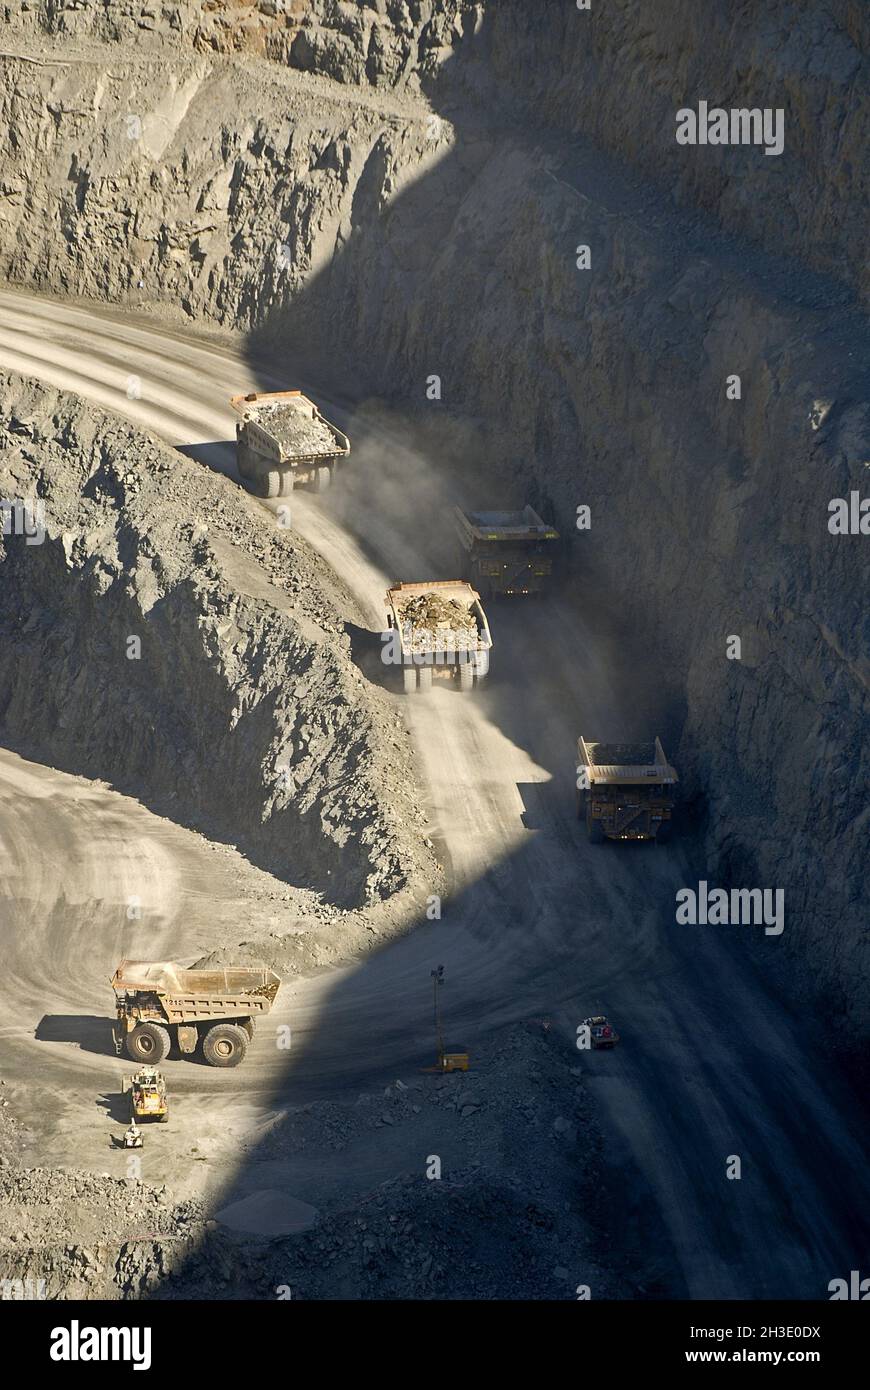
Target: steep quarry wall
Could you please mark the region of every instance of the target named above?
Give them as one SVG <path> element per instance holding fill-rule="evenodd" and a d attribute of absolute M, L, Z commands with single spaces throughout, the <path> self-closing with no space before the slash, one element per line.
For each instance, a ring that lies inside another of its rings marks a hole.
<path fill-rule="evenodd" d="M 190 53 L 169 61 L 146 47 L 136 61 L 119 62 L 116 50 L 106 47 L 95 62 L 5 60 L 0 122 L 9 135 L 0 184 L 0 272 L 13 281 L 124 303 L 180 305 L 188 317 L 211 319 L 232 327 L 253 327 L 274 307 L 290 303 L 309 278 L 323 269 L 357 224 L 354 203 L 359 186 L 388 201 L 391 188 L 382 188 L 384 148 L 401 147 L 403 161 L 417 176 L 440 157 L 450 130 L 433 126 L 428 108 L 406 97 L 367 91 L 359 93 L 262 62 L 230 62 Z"/>
<path fill-rule="evenodd" d="M 30 499 L 33 526 L 8 513 L 0 549 L 0 738 L 65 769 L 111 781 L 209 835 L 237 845 L 258 864 L 342 907 L 368 903 L 399 891 L 416 875 L 426 856 L 416 809 L 406 790 L 415 782 L 384 697 L 366 687 L 351 661 L 344 625 L 355 613 L 353 602 L 292 531 L 264 529 L 257 509 L 236 486 L 70 396 L 0 377 L 0 497 Z M 44 535 L 35 530 L 42 507 Z"/>
<path fill-rule="evenodd" d="M 490 3 L 476 43 L 462 47 L 472 85 L 492 102 L 522 109 L 526 122 L 537 128 L 548 126 L 616 156 L 669 192 L 687 214 L 699 209 L 714 215 L 719 224 L 767 249 L 870 291 L 863 230 L 870 183 L 865 152 L 870 111 L 870 10 L 859 0 L 667 0 L 609 0 L 584 13 L 558 0 L 535 4 Z M 757 146 L 680 146 L 675 140 L 677 110 L 697 107 L 702 100 L 710 107 L 778 109 L 783 113 L 783 153 L 766 157 Z"/>
<path fill-rule="evenodd" d="M 289 65 L 242 54 L 231 65 L 192 31 L 183 16 L 171 62 L 163 34 L 146 35 L 134 61 L 110 42 L 82 64 L 45 35 L 62 29 L 60 8 L 21 28 L 21 48 L 41 63 L 7 59 L 2 111 L 12 135 L 0 202 L 0 268 L 15 281 L 120 302 L 144 303 L 250 331 L 252 352 L 303 354 L 340 388 L 386 394 L 437 427 L 438 413 L 479 426 L 479 467 L 508 496 L 546 506 L 569 535 L 578 504 L 591 506 L 592 528 L 569 547 L 573 578 L 583 598 L 620 616 L 642 662 L 662 662 L 661 710 L 679 709 L 684 733 L 674 753 L 702 832 L 710 880 L 786 889 L 788 923 L 780 951 L 765 958 L 798 1000 L 821 996 L 847 1044 L 867 1029 L 869 1006 L 865 887 L 867 662 L 864 536 L 830 534 L 828 502 L 867 492 L 866 326 L 855 306 L 863 281 L 862 129 L 866 129 L 866 18 L 856 4 L 608 5 L 587 13 L 555 3 L 462 5 L 434 32 L 429 5 L 321 5 L 283 18 Z M 756 148 L 677 147 L 674 111 L 698 101 L 785 109 L 785 151 L 775 158 Z M 379 71 L 367 63 L 375 27 L 379 45 L 398 58 Z M 441 376 L 442 400 L 426 402 L 426 379 Z M 741 637 L 741 659 L 727 659 L 727 637 Z M 578 246 L 590 247 L 589 269 L 578 267 Z"/>
<path fill-rule="evenodd" d="M 175 3 L 157 3 L 153 0 L 42 0 L 11 0 L 0 12 L 18 35 L 33 39 L 48 35 L 70 41 L 136 42 L 172 55 L 179 45 L 202 53 L 263 56 L 302 71 L 317 71 L 343 84 L 418 88 L 421 74 L 433 74 L 451 53 L 455 42 L 482 23 L 483 4 L 468 0 L 353 0 L 347 4 L 329 0 L 179 0 Z"/>

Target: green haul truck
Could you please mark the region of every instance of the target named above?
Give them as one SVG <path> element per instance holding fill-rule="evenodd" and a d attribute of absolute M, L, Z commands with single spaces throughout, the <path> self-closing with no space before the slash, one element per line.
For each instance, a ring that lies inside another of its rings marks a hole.
<path fill-rule="evenodd" d="M 660 843 L 670 840 L 677 773 L 667 760 L 658 736 L 652 743 L 610 743 L 588 742 L 581 737 L 578 741 L 577 788 L 577 819 L 585 819 L 590 841 L 597 844 L 605 840 L 655 840 Z"/>
<path fill-rule="evenodd" d="M 137 1062 L 155 1065 L 165 1058 L 173 1041 L 183 1055 L 193 1055 L 199 1048 L 206 1063 L 216 1067 L 236 1067 L 244 1058 L 253 1035 L 255 1019 L 264 1017 L 272 1007 L 282 980 L 267 967 L 184 968 L 172 962 L 145 962 L 122 960 L 111 981 L 116 1000 L 115 1047 L 119 1055 L 122 1048 Z"/>
<path fill-rule="evenodd" d="M 543 593 L 551 581 L 559 533 L 545 522 L 529 505 L 518 511 L 465 512 L 457 506 L 454 510 L 454 521 L 459 542 L 460 572 L 463 578 L 477 589 L 484 599 L 508 595 L 530 595 Z"/>

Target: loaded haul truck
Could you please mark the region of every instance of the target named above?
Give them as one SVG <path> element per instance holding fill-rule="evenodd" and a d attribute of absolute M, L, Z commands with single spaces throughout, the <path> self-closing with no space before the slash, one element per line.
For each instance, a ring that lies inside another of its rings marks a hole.
<path fill-rule="evenodd" d="M 257 1020 L 270 1012 L 282 980 L 267 967 L 219 967 L 200 969 L 184 968 L 172 962 L 143 962 L 122 960 L 111 981 L 116 1000 L 115 1047 L 119 1055 L 122 1048 L 137 1062 L 155 1065 L 165 1058 L 173 1041 L 183 1055 L 193 1055 L 199 1048 L 206 1063 L 216 1067 L 234 1067 L 244 1059 Z"/>
<path fill-rule="evenodd" d="M 233 396 L 230 403 L 241 417 L 236 426 L 238 472 L 249 490 L 258 496 L 270 498 L 290 495 L 295 487 L 308 486 L 321 493 L 331 484 L 336 466 L 350 454 L 349 438 L 324 418 L 316 405 L 299 390 Z"/>
<path fill-rule="evenodd" d="M 585 819 L 590 841 L 597 844 L 605 840 L 655 840 L 660 843 L 670 840 L 677 773 L 667 761 L 658 737 L 651 743 L 628 744 L 588 742 L 581 737 L 578 741 L 577 790 L 577 819 Z"/>
<path fill-rule="evenodd" d="M 489 626 L 477 592 L 465 582 L 453 580 L 395 584 L 387 593 L 387 628 L 392 640 L 383 652 L 385 661 L 392 660 L 401 666 L 405 692 L 430 690 L 434 679 L 456 679 L 462 690 L 471 691 L 487 675 L 492 642 Z"/>

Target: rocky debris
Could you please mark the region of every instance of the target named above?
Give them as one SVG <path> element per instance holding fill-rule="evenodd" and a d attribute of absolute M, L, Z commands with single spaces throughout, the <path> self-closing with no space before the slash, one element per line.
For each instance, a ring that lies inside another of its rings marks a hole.
<path fill-rule="evenodd" d="M 410 651 L 422 652 L 447 648 L 463 650 L 477 649 L 482 641 L 476 616 L 470 606 L 454 598 L 449 599 L 434 591 L 397 601 L 397 611 L 401 624 L 403 643 Z"/>
<path fill-rule="evenodd" d="M 479 25 L 482 6 L 474 0 L 438 0 L 438 4 L 355 0 L 339 4 L 331 0 L 206 0 L 173 0 L 172 4 L 152 3 L 148 0 L 113 0 L 112 5 L 93 0 L 56 0 L 49 6 L 34 6 L 27 0 L 10 0 L 3 8 L 7 21 L 19 35 L 34 38 L 49 34 L 73 42 L 136 43 L 137 49 L 175 56 L 180 46 L 209 56 L 262 57 L 297 71 L 321 75 L 339 83 L 364 87 L 418 90 L 421 78 L 435 74 L 465 36 Z"/>
<path fill-rule="evenodd" d="M 601 1201 L 601 1142 L 585 1091 L 572 1073 L 572 1051 L 532 1026 L 518 1025 L 489 1038 L 478 1072 L 471 1076 L 410 1076 L 389 1081 L 378 1094 L 295 1107 L 243 1156 L 242 1170 L 249 1182 L 262 1162 L 271 1176 L 261 1190 L 217 1195 L 214 1207 L 201 1201 L 176 1201 L 168 1189 L 99 1175 L 30 1169 L 0 1174 L 0 1268 L 31 1292 L 8 1295 L 62 1298 L 263 1298 L 324 1299 L 571 1299 L 577 1283 L 590 1283 L 595 1297 L 631 1297 L 638 1279 L 646 1278 L 646 1254 L 611 1242 L 606 1265 L 596 1256 L 595 1222 L 613 1221 Z M 276 1161 L 346 1147 L 345 1181 L 326 1187 L 308 1172 L 302 1192 L 275 1185 Z M 367 1146 L 386 1116 L 390 1147 L 373 1161 Z M 575 1130 L 555 1141 L 552 1123 L 570 1104 Z M 432 1155 L 443 1157 L 439 1176 L 432 1167 Z"/>
<path fill-rule="evenodd" d="M 253 412 L 259 425 L 280 441 L 286 456 L 307 457 L 335 452 L 337 448 L 336 439 L 325 420 L 313 414 L 307 403 L 275 402 L 256 406 Z"/>
<path fill-rule="evenodd" d="M 0 721 L 9 740 L 68 770 L 100 778 L 167 809 L 175 819 L 243 848 L 254 861 L 338 907 L 369 905 L 407 888 L 424 870 L 429 884 L 438 874 L 425 846 L 407 740 L 398 741 L 388 698 L 363 680 L 351 661 L 345 622 L 362 620 L 350 595 L 290 528 L 263 526 L 261 509 L 232 482 L 138 434 L 129 426 L 62 394 L 6 377 L 0 381 L 0 496 L 38 499 L 45 512 L 45 540 L 33 545 L 14 531 L 0 542 L 0 640 L 14 642 L 17 658 L 0 669 Z M 26 436 L 15 423 L 26 416 L 33 424 Z"/>
<path fill-rule="evenodd" d="M 29 1134 L 17 1118 L 12 1100 L 12 1092 L 5 1079 L 0 1077 L 0 1169 L 16 1168 L 26 1162 L 26 1151 L 29 1145 Z"/>
<path fill-rule="evenodd" d="M 403 173 L 392 176 L 395 184 L 436 160 L 451 136 L 448 121 L 431 124 L 427 103 L 403 93 L 372 91 L 365 102 L 352 90 L 269 63 L 214 62 L 189 48 L 158 59 L 146 46 L 132 62 L 110 45 L 80 65 L 70 65 L 67 46 L 62 66 L 0 58 L 8 79 L 0 90 L 0 117 L 11 133 L 4 175 L 9 192 L 0 191 L 0 269 L 7 278 L 62 286 L 64 291 L 142 305 L 163 300 L 178 315 L 241 325 L 240 305 L 253 325 L 272 304 L 278 305 L 347 238 L 363 206 L 354 202 L 360 177 L 375 190 L 384 147 L 401 144 Z M 44 123 L 49 144 L 36 167 L 34 149 L 23 151 L 34 121 Z"/>

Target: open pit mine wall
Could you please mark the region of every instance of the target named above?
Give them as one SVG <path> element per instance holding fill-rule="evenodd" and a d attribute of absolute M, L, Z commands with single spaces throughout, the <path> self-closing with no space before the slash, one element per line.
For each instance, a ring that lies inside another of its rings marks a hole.
<path fill-rule="evenodd" d="M 671 751 L 705 834 L 708 878 L 715 883 L 786 889 L 786 932 L 762 943 L 766 967 L 786 981 L 796 999 L 822 998 L 846 1046 L 867 1028 L 870 972 L 860 927 L 865 915 L 867 661 L 862 577 L 867 537 L 829 533 L 829 501 L 867 487 L 866 325 L 859 317 L 862 38 L 868 24 L 858 5 L 774 3 L 714 6 L 611 3 L 584 14 L 569 5 L 457 5 L 455 23 L 428 29 L 425 5 L 315 6 L 292 22 L 308 34 L 305 56 L 247 74 L 192 40 L 151 61 L 145 30 L 135 65 L 116 47 L 94 64 L 53 68 L 6 60 L 1 115 L 13 134 L 0 203 L 0 269 L 20 283 L 125 302 L 183 305 L 192 319 L 249 329 L 255 352 L 279 345 L 334 364 L 343 351 L 348 371 L 334 382 L 389 396 L 431 421 L 435 411 L 477 422 L 481 466 L 497 470 L 503 494 L 546 508 L 569 536 L 573 577 L 591 603 L 607 603 L 670 674 L 683 737 Z M 676 147 L 675 111 L 699 102 L 784 108 L 785 151 L 771 158 L 759 148 Z M 398 68 L 359 67 L 376 24 L 384 51 L 410 54 Z M 286 72 L 288 64 L 335 79 L 327 102 L 323 85 Z M 721 30 L 721 43 L 700 42 L 701 12 Z M 578 505 L 591 507 L 591 531 L 573 531 Z M 442 377 L 442 401 L 426 401 L 426 378 Z M 577 269 L 577 246 L 591 247 L 591 269 Z M 409 103 L 422 90 L 440 120 Z M 726 399 L 726 378 L 740 376 L 740 399 Z M 741 637 L 741 659 L 726 659 L 728 637 Z"/>
<path fill-rule="evenodd" d="M 383 791 L 398 760 L 384 698 L 367 691 L 347 656 L 347 604 L 312 572 L 311 556 L 286 532 L 273 539 L 253 504 L 232 484 L 69 395 L 0 375 L 0 497 L 38 498 L 44 511 L 44 538 L 36 531 L 36 500 L 27 526 L 10 524 L 0 545 L 0 740 L 69 771 L 109 781 L 184 824 L 237 845 L 254 863 L 343 907 L 369 903 L 402 889 L 419 871 L 415 847 Z M 241 588 L 225 574 L 224 563 L 248 552 L 248 567 Z"/>

